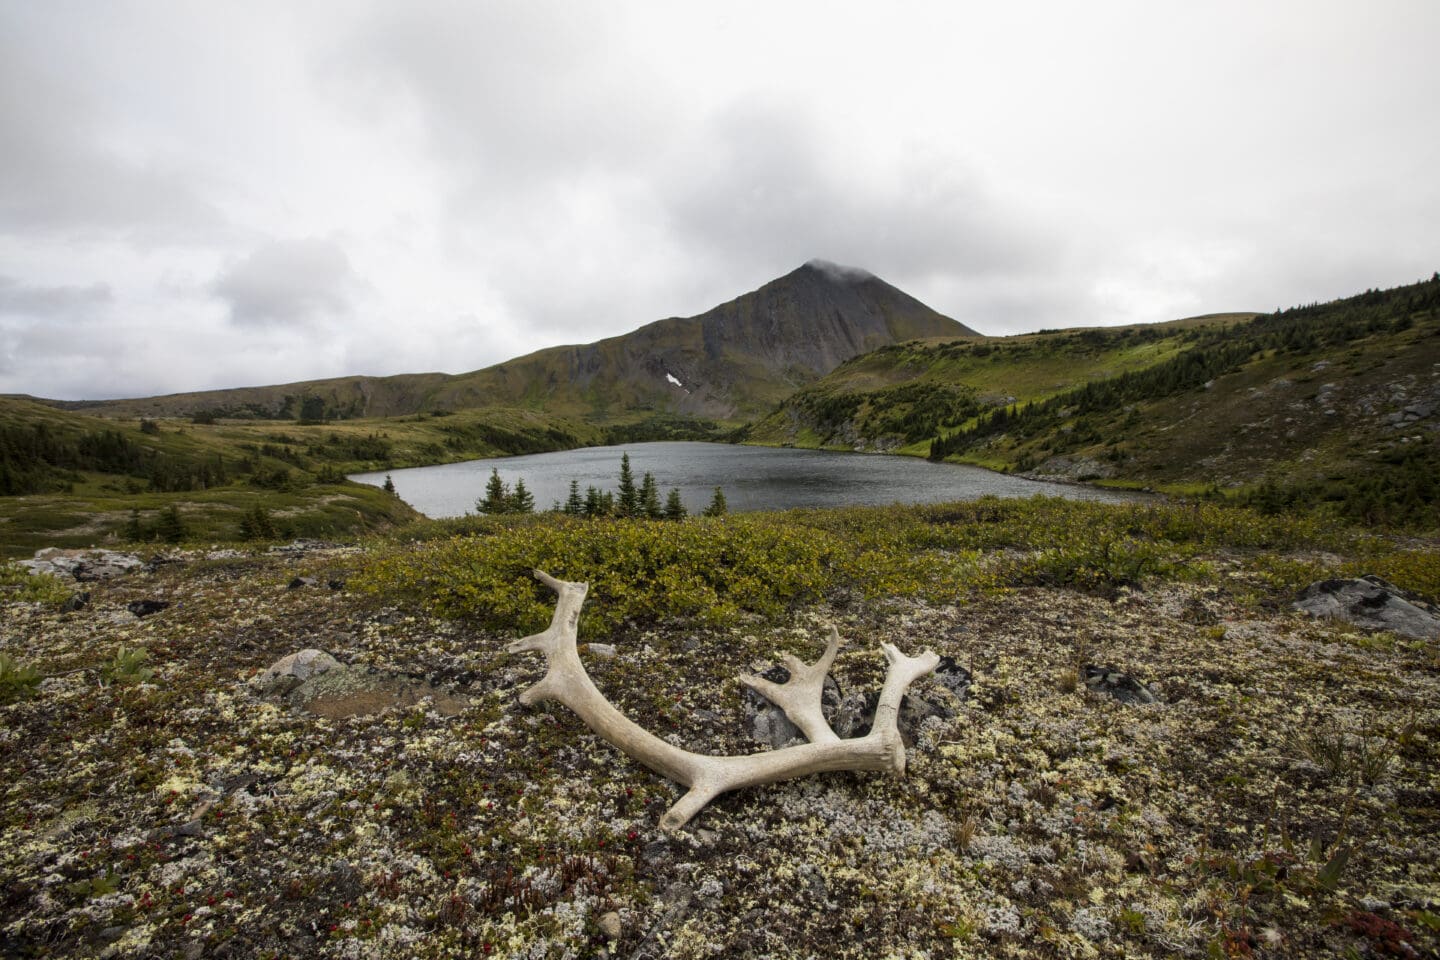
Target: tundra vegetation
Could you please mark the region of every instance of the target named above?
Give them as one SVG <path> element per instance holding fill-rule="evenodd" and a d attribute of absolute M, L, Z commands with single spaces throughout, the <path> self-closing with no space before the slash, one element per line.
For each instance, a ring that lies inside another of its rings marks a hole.
<path fill-rule="evenodd" d="M 1 942 L 5 955 L 64 957 L 838 956 L 1427 956 L 1438 949 L 1436 773 L 1440 759 L 1440 655 L 1436 642 L 1313 619 L 1289 606 L 1309 581 L 1371 572 L 1421 596 L 1440 596 L 1440 555 L 1433 540 L 1375 534 L 1327 521 L 1208 502 L 1111 505 L 1040 499 L 656 520 L 508 514 L 423 522 L 353 545 L 305 544 L 223 550 L 150 546 L 145 569 L 105 582 L 65 585 L 8 567 L 0 578 L 0 747 L 8 776 L 0 792 Z M 550 623 L 555 598 L 529 574 L 535 566 L 591 586 L 578 626 L 579 654 L 597 686 L 624 714 L 686 752 L 742 755 L 761 751 L 740 673 L 766 671 L 783 652 L 813 662 L 832 623 L 843 639 L 829 671 L 845 694 L 879 689 L 884 667 L 874 647 L 930 648 L 971 672 L 964 698 L 923 677 L 910 691 L 935 709 L 906 728 L 906 778 L 842 771 L 724 793 L 673 835 L 658 827 L 683 790 L 603 742 L 567 710 L 517 702 L 545 668 L 506 647 Z M 425 698 L 388 702 L 375 690 L 333 695 L 324 710 L 256 678 L 271 663 L 308 646 L 328 649 L 353 677 L 420 684 Z M 1145 684 L 1155 703 L 1121 702 L 1092 681 L 1097 669 Z M 129 612 L 142 599 L 170 604 L 141 618 Z"/>

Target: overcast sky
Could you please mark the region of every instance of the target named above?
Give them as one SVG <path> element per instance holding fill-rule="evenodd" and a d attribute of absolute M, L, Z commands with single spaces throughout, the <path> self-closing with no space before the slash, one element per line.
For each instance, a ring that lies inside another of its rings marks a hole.
<path fill-rule="evenodd" d="M 695 315 L 818 257 L 864 268 L 985 334 L 1166 319 L 1232 309 L 1267 309 L 1419 280 L 1440 268 L 1440 4 L 1433 1 L 859 3 L 489 2 L 0 0 L 0 391 L 64 398 L 134 396 L 355 374 L 473 370 L 546 345 L 597 340 L 663 317 Z"/>

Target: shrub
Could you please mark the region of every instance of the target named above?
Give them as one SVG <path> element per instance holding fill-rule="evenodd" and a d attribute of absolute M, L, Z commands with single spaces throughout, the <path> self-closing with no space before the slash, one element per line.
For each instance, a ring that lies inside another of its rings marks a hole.
<path fill-rule="evenodd" d="M 126 684 L 147 682 L 154 677 L 154 670 L 146 665 L 149 659 L 149 652 L 141 648 L 129 649 L 121 645 L 117 650 L 115 656 L 101 668 L 101 673 L 106 682 L 114 684 Z"/>
<path fill-rule="evenodd" d="M 0 652 L 0 703 L 9 703 L 13 701 L 27 698 L 32 694 L 42 678 L 38 671 L 31 666 L 20 663 L 7 653 Z"/>

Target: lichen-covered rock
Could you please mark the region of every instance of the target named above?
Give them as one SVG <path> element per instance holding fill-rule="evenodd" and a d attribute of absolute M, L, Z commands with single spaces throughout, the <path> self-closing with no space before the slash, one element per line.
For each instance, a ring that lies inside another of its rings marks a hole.
<path fill-rule="evenodd" d="M 277 661 L 258 676 L 257 681 L 262 686 L 269 687 L 286 678 L 296 680 L 295 686 L 311 677 L 339 667 L 340 663 L 330 653 L 314 648 L 307 648 L 296 653 L 290 654 Z"/>
<path fill-rule="evenodd" d="M 1314 616 L 1340 619 L 1368 629 L 1385 630 L 1416 639 L 1440 638 L 1440 609 L 1376 576 L 1368 575 L 1357 579 L 1331 579 L 1313 583 L 1304 590 L 1293 607 Z"/>
<path fill-rule="evenodd" d="M 33 559 L 20 561 L 19 565 L 36 574 L 44 574 L 86 582 L 109 580 L 131 573 L 144 567 L 145 563 L 137 555 L 101 549 L 77 549 L 47 548 L 36 552 Z"/>

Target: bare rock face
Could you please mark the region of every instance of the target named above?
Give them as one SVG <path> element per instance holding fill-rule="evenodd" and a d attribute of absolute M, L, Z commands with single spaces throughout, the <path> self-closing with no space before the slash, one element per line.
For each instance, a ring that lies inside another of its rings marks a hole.
<path fill-rule="evenodd" d="M 1367 629 L 1384 630 L 1416 639 L 1440 639 L 1440 609 L 1416 596 L 1401 589 L 1377 576 L 1368 575 L 1357 579 L 1335 579 L 1316 582 L 1307 587 L 1292 606 L 1313 616 L 1340 619 Z"/>

